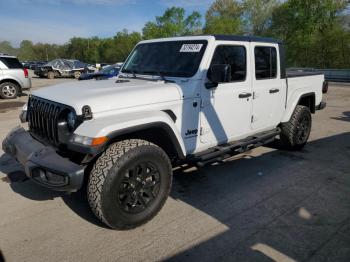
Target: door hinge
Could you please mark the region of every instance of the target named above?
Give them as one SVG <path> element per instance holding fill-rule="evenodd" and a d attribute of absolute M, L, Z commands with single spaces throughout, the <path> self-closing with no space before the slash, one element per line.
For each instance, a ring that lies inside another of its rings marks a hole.
<path fill-rule="evenodd" d="M 210 132 L 210 129 L 209 128 L 205 128 L 201 127 L 200 130 L 200 135 L 202 136 Z"/>

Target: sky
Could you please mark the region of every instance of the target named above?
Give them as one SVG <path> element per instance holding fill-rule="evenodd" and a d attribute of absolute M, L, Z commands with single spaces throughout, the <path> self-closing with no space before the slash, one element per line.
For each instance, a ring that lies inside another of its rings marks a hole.
<path fill-rule="evenodd" d="M 199 11 L 203 16 L 213 0 L 0 0 L 0 41 L 10 41 L 14 47 L 18 47 L 21 40 L 30 40 L 35 43 L 40 42 L 61 44 L 66 42 L 71 38 L 75 36 L 84 37 L 90 37 L 94 36 L 103 37 L 110 37 L 115 35 L 119 31 L 126 29 L 130 31 L 141 31 L 144 25 L 148 21 L 153 21 L 156 16 L 162 15 L 167 8 L 173 6 L 181 7 L 185 8 L 187 15 L 194 11 Z"/>

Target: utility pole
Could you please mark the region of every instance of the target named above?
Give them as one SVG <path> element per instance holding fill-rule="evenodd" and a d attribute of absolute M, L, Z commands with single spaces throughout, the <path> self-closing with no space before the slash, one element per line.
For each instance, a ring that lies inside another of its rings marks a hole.
<path fill-rule="evenodd" d="M 48 49 L 46 45 L 45 49 L 46 53 L 46 61 L 49 61 L 48 54 Z"/>

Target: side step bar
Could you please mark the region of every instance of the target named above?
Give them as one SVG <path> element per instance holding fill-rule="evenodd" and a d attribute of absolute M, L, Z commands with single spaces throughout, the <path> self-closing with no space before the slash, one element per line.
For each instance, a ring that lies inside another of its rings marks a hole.
<path fill-rule="evenodd" d="M 194 155 L 194 163 L 195 161 L 200 168 L 208 164 L 216 162 L 221 161 L 232 156 L 245 152 L 263 145 L 274 141 L 276 136 L 280 134 L 281 131 L 279 127 L 275 129 L 270 131 L 260 133 L 232 143 L 217 146 L 204 152 L 200 153 Z"/>

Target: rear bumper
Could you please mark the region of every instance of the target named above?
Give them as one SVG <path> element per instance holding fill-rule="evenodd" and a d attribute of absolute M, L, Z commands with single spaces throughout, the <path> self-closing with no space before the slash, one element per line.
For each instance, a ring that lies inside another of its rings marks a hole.
<path fill-rule="evenodd" d="M 319 110 L 324 110 L 322 109 L 326 108 L 326 102 L 321 102 L 317 107 L 316 109 Z"/>
<path fill-rule="evenodd" d="M 31 80 L 28 76 L 28 78 L 25 78 L 24 82 L 23 80 L 22 91 L 25 90 L 30 90 L 32 86 Z"/>
<path fill-rule="evenodd" d="M 15 158 L 20 163 L 23 165 L 26 175 L 31 178 L 36 182 L 52 190 L 73 192 L 79 190 L 83 184 L 84 172 L 84 167 L 74 163 L 69 160 L 58 155 L 55 150 L 51 147 L 46 146 L 34 139 L 33 139 L 31 135 L 21 127 L 17 127 L 11 131 L 2 143 L 2 147 L 5 152 Z"/>

